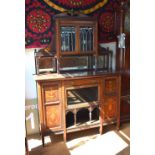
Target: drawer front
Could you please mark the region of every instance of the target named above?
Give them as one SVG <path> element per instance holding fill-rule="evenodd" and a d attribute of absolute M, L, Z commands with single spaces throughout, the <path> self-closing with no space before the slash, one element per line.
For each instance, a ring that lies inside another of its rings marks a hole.
<path fill-rule="evenodd" d="M 55 104 L 57 105 L 49 105 L 45 106 L 45 116 L 46 124 L 46 128 L 54 128 L 52 129 L 56 128 L 60 128 L 61 126 L 61 112 L 60 114 L 61 108 L 59 104 Z"/>
<path fill-rule="evenodd" d="M 89 79 L 75 80 L 65 81 L 64 85 L 65 83 L 65 86 L 75 86 L 82 85 L 80 86 L 85 85 L 98 84 L 99 82 L 99 78 L 93 78 Z"/>
<path fill-rule="evenodd" d="M 59 84 L 50 84 L 48 85 L 44 85 L 43 91 L 44 95 L 44 99 L 45 103 L 54 102 L 59 101 L 60 100 L 59 91 Z"/>
<path fill-rule="evenodd" d="M 117 107 L 116 109 L 117 103 L 117 97 L 113 96 L 115 97 L 105 97 L 103 108 L 105 116 L 105 118 L 109 119 L 110 118 L 115 118 L 116 117 L 116 113 Z"/>
<path fill-rule="evenodd" d="M 108 78 L 106 79 L 105 80 L 105 87 L 104 85 L 105 90 L 105 94 L 112 94 L 117 92 L 117 78 Z"/>

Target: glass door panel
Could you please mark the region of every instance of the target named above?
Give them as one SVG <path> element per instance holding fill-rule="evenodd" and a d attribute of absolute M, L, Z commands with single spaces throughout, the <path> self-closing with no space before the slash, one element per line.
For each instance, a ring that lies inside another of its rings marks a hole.
<path fill-rule="evenodd" d="M 67 91 L 67 105 L 83 104 L 85 103 L 86 104 L 87 102 L 88 106 L 90 104 L 95 104 L 98 100 L 98 87 L 96 86 L 91 86 L 93 87 L 79 88 L 78 88 L 70 90 Z"/>
<path fill-rule="evenodd" d="M 81 52 L 92 52 L 93 50 L 93 41 L 94 43 L 93 28 L 91 27 L 80 27 L 80 48 Z"/>
<path fill-rule="evenodd" d="M 68 26 L 64 26 L 60 28 L 61 34 L 61 51 L 64 52 L 71 52 L 75 51 L 75 47 L 76 37 L 75 27 Z"/>

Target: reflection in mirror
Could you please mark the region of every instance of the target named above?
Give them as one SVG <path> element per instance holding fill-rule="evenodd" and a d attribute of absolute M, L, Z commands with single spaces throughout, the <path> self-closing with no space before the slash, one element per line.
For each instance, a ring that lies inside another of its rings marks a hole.
<path fill-rule="evenodd" d="M 89 61 L 88 63 L 88 58 L 87 56 L 79 57 L 69 56 L 71 57 L 62 57 L 60 60 L 60 71 L 64 71 L 79 70 L 88 69 L 88 65 Z"/>
<path fill-rule="evenodd" d="M 39 57 L 37 58 L 36 59 L 36 65 L 35 63 L 36 67 L 36 74 L 45 73 L 57 72 L 56 71 L 56 59 L 53 57 Z"/>

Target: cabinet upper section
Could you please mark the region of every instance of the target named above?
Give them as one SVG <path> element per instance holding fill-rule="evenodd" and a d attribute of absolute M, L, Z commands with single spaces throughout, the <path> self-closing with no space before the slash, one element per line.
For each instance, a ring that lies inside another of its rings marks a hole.
<path fill-rule="evenodd" d="M 65 16 L 61 17 L 57 16 L 59 17 L 55 17 L 55 24 L 56 48 L 56 52 L 58 57 L 60 57 L 66 55 L 97 55 L 98 51 L 97 46 L 98 48 L 98 30 L 97 19 L 92 17 L 82 16 Z"/>

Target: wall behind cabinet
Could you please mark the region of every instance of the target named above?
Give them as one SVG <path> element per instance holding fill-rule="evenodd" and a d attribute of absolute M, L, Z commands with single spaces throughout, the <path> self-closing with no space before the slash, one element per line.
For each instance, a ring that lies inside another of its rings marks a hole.
<path fill-rule="evenodd" d="M 34 52 L 34 49 L 26 49 L 25 52 L 25 110 L 27 133 L 28 135 L 38 133 L 39 131 L 38 114 L 37 97 L 36 84 L 34 78 L 33 80 L 33 75 L 35 72 Z"/>
<path fill-rule="evenodd" d="M 115 70 L 116 68 L 116 42 L 112 42 L 108 43 L 104 43 L 100 44 L 100 46 L 105 48 L 109 48 L 109 51 L 110 49 L 113 53 L 112 54 L 112 70 Z"/>

